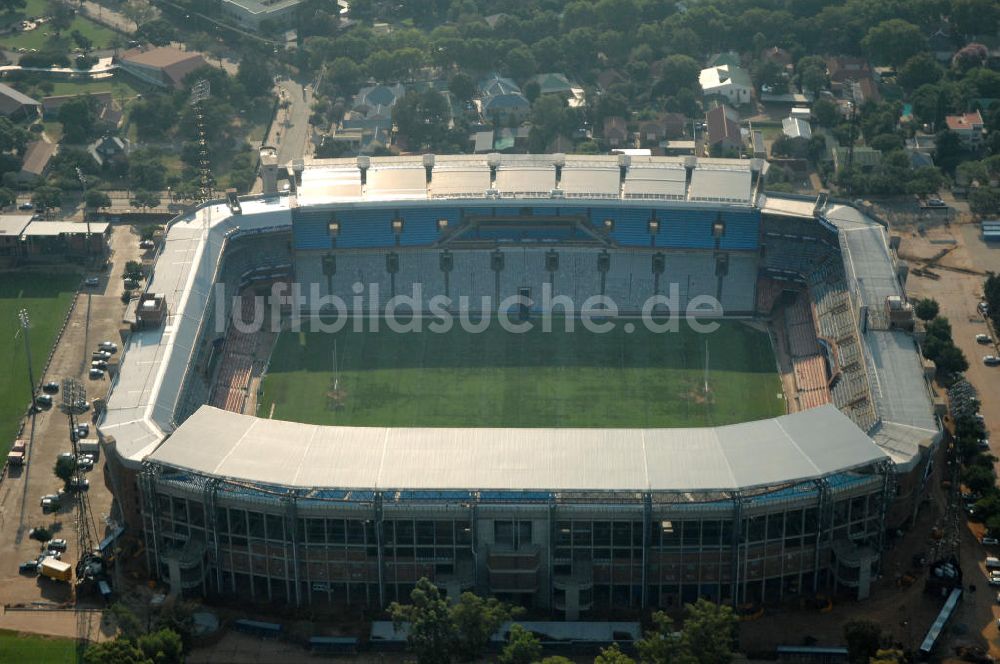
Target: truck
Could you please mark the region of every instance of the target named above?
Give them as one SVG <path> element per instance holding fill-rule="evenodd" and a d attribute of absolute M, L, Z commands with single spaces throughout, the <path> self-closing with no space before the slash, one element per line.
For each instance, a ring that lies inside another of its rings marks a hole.
<path fill-rule="evenodd" d="M 82 439 L 77 442 L 77 449 L 80 454 L 91 454 L 98 455 L 100 451 L 100 445 L 98 439 Z"/>
<path fill-rule="evenodd" d="M 72 566 L 68 563 L 63 562 L 51 557 L 46 557 L 39 566 L 39 573 L 54 580 L 68 582 L 71 580 Z"/>

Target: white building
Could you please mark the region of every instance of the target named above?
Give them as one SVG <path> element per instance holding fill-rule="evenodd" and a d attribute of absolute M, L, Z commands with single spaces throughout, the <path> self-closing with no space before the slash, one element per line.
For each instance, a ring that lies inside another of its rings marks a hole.
<path fill-rule="evenodd" d="M 222 0 L 221 5 L 223 13 L 241 27 L 255 31 L 259 30 L 262 22 L 269 21 L 279 27 L 284 27 L 290 22 L 297 8 L 302 4 L 302 0 Z"/>
<path fill-rule="evenodd" d="M 731 65 L 721 65 L 704 69 L 700 72 L 699 80 L 704 96 L 715 95 L 724 97 L 732 104 L 736 106 L 750 102 L 752 91 L 752 82 L 748 73 L 742 68 Z"/>

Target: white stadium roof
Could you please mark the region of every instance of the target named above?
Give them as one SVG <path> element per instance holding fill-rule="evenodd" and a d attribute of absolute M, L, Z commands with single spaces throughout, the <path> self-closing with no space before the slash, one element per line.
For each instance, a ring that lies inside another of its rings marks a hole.
<path fill-rule="evenodd" d="M 483 205 L 491 182 L 490 158 L 436 157 L 432 181 L 421 196 L 419 180 L 426 172 L 420 159 L 372 160 L 364 188 L 355 160 L 306 162 L 298 195 L 242 201 L 242 215 L 234 216 L 225 205 L 212 204 L 171 222 L 147 286 L 149 292 L 165 295 L 169 315 L 164 328 L 135 331 L 127 338 L 99 429 L 105 439 L 111 436 L 120 461 L 136 469 L 147 458 L 169 465 L 292 486 L 467 487 L 598 489 L 626 488 L 660 490 L 725 489 L 786 482 L 863 466 L 889 455 L 899 465 L 919 459 L 919 445 L 937 433 L 929 395 L 912 387 L 923 384 L 917 352 L 894 337 L 866 337 L 880 422 L 870 438 L 832 406 L 777 419 L 710 429 L 615 430 L 585 429 L 426 429 L 331 428 L 256 419 L 203 407 L 179 427 L 175 419 L 195 344 L 209 312 L 210 296 L 227 238 L 238 231 L 290 230 L 293 207 L 322 204 L 356 204 L 426 196 L 430 205 L 438 196 L 469 199 Z M 850 279 L 872 306 L 887 294 L 899 294 L 891 256 L 881 248 L 887 238 L 875 222 L 847 207 L 829 211 L 841 234 Z M 577 198 L 585 198 L 588 177 L 605 183 L 591 194 L 606 203 L 618 157 L 568 156 L 561 170 L 564 182 L 576 180 Z M 551 155 L 498 161 L 496 172 L 511 186 L 543 176 L 546 187 L 555 173 Z M 749 161 L 701 160 L 693 171 L 690 194 L 713 177 L 746 184 L 748 197 L 751 174 Z M 661 186 L 683 170 L 681 159 L 655 159 L 631 163 L 640 176 L 661 166 L 654 180 Z M 681 207 L 712 205 L 687 201 Z M 470 445 L 470 439 L 484 441 L 490 444 Z"/>
<path fill-rule="evenodd" d="M 886 460 L 887 456 L 848 417 L 831 405 L 773 419 L 713 428 L 625 429 L 595 429 L 383 428 L 319 426 L 256 418 L 202 406 L 149 457 L 154 462 L 203 474 L 297 488 L 325 487 L 349 490 L 432 489 L 596 491 L 675 491 L 736 490 L 816 478 Z"/>

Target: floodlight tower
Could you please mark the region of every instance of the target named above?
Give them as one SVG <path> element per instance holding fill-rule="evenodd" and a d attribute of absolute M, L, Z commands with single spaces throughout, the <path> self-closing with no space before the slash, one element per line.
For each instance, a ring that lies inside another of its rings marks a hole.
<path fill-rule="evenodd" d="M 21 309 L 18 314 L 22 334 L 23 333 L 29 380 L 30 384 L 31 404 L 34 405 L 36 384 L 34 379 L 31 353 L 30 346 L 30 319 L 26 309 Z"/>
<path fill-rule="evenodd" d="M 210 97 L 210 84 L 208 80 L 202 79 L 195 83 L 191 90 L 190 102 L 195 112 L 199 137 L 199 179 L 200 185 L 199 198 L 201 203 L 212 198 L 212 180 L 211 165 L 208 150 L 208 145 L 203 102 Z"/>
<path fill-rule="evenodd" d="M 82 489 L 82 475 L 78 462 L 74 479 L 76 486 L 75 492 L 78 506 L 77 519 L 77 540 L 79 560 L 77 567 L 77 579 L 81 580 L 87 577 L 87 568 L 94 555 L 94 533 L 96 529 L 90 508 L 88 492 Z M 77 379 L 68 377 L 64 379 L 62 387 L 62 407 L 69 419 L 70 438 L 74 460 L 79 460 L 79 455 L 77 417 L 85 412 L 87 395 L 84 387 Z"/>

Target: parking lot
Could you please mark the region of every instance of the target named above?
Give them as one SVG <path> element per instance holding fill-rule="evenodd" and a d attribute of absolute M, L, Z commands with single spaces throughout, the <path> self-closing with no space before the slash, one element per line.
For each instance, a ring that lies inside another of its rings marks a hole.
<path fill-rule="evenodd" d="M 45 515 L 40 504 L 43 496 L 56 493 L 63 484 L 53 473 L 58 454 L 71 452 L 68 417 L 59 407 L 64 389 L 53 395 L 53 406 L 44 410 L 27 423 L 22 437 L 27 439 L 27 461 L 22 469 L 15 469 L 0 482 L 0 605 L 67 602 L 72 599 L 69 585 L 18 571 L 19 564 L 38 557 L 43 544 L 28 537 L 31 528 L 45 525 L 52 533 L 52 537 L 66 539 L 67 547 L 62 560 L 75 566 L 79 557 L 76 501 L 72 494 L 64 495 L 59 508 Z M 106 396 L 109 384 L 108 378 L 92 379 L 88 376 L 93 354 L 100 341 L 109 340 L 121 345 L 118 332 L 125 306 L 120 298 L 123 291 L 121 275 L 126 261 L 139 259 L 138 235 L 127 225 L 113 228 L 110 271 L 99 275 L 98 285 L 77 293 L 75 306 L 46 373 L 39 380 L 62 382 L 67 378 L 75 378 L 85 387 L 87 401 Z M 103 458 L 99 458 L 93 469 L 82 474 L 89 480 L 88 494 L 93 517 L 95 545 L 106 533 L 106 521 L 111 511 L 111 496 L 103 481 Z M 95 438 L 91 409 L 79 419 L 90 424 L 89 438 Z M 20 627 L 28 619 L 21 613 L 17 618 Z M 0 628 L 5 627 L 5 616 L 1 616 Z"/>

